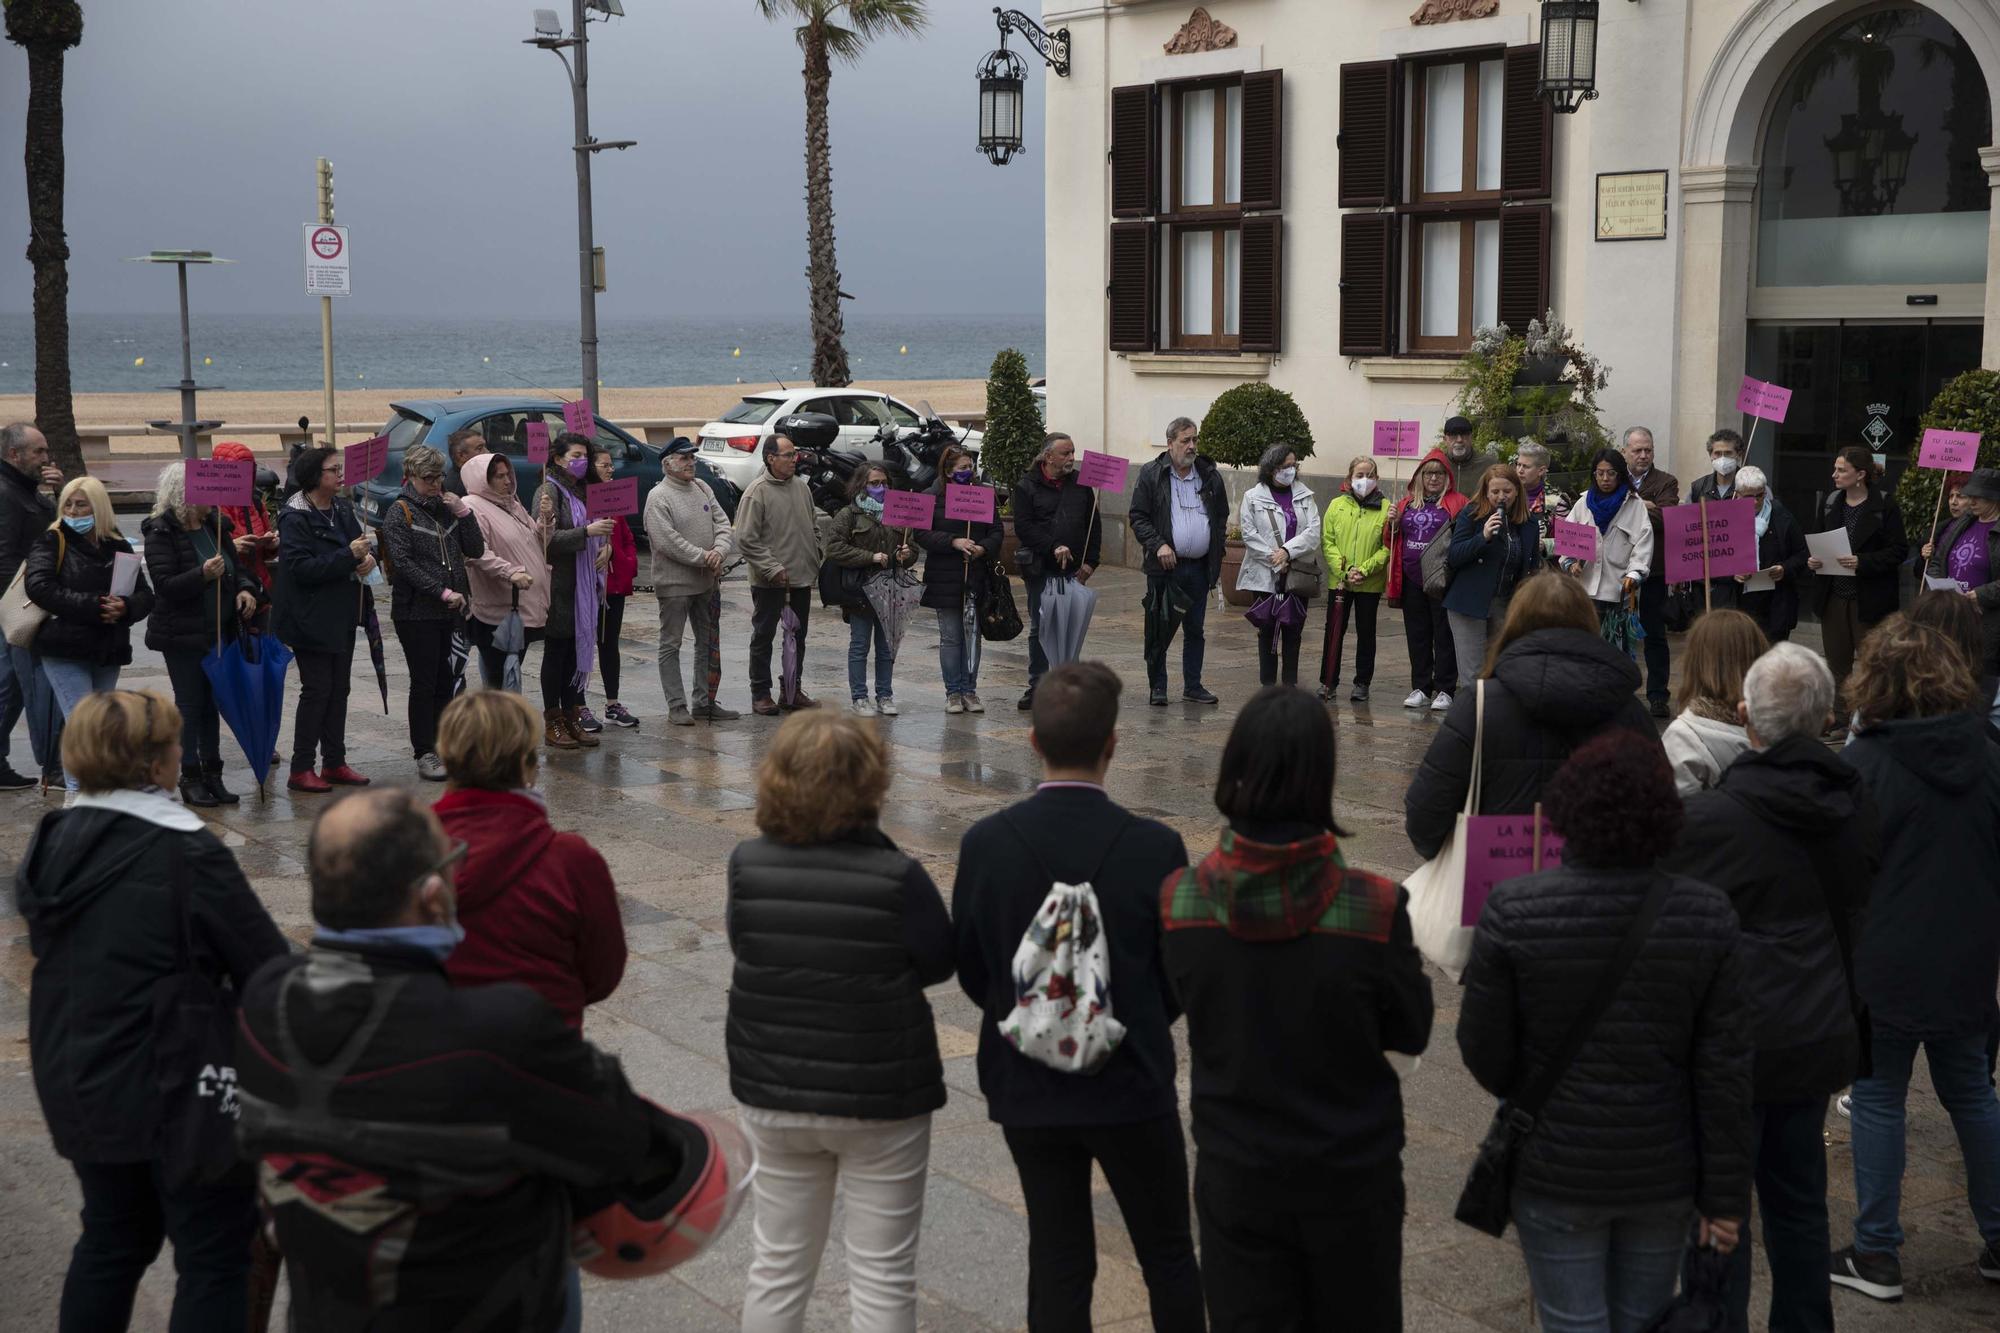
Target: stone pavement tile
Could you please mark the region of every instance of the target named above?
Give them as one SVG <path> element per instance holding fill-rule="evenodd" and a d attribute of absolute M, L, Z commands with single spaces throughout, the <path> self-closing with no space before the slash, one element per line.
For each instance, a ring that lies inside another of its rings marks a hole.
<path fill-rule="evenodd" d="M 619 1058 L 630 1084 L 639 1094 L 681 1112 L 712 1111 L 734 1111 L 735 1102 L 729 1091 L 726 1065 L 596 1006 L 586 1014 L 585 1036 L 603 1050 Z"/>
<path fill-rule="evenodd" d="M 1406 1257 L 1403 1267 L 1404 1289 L 1422 1292 L 1427 1299 L 1458 1313 L 1484 1317 L 1483 1311 L 1522 1300 L 1528 1289 L 1526 1269 L 1512 1240 L 1502 1243 L 1467 1229 L 1467 1239 L 1457 1244 Z"/>
<path fill-rule="evenodd" d="M 1411 1296 L 1406 1294 L 1402 1328 L 1404 1333 L 1487 1333 L 1492 1326 L 1421 1296 Z"/>
<path fill-rule="evenodd" d="M 583 1280 L 584 1327 L 612 1329 L 671 1329 L 678 1333 L 730 1333 L 740 1327 L 738 1312 L 713 1303 L 673 1274 L 658 1278 L 620 1281 L 603 1280 L 586 1273 Z"/>

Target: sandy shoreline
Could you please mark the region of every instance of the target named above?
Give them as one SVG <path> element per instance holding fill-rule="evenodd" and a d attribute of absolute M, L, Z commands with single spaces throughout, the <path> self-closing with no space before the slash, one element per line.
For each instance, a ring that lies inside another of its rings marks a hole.
<path fill-rule="evenodd" d="M 735 403 L 743 393 L 776 388 L 771 382 L 739 385 L 604 388 L 600 410 L 614 421 L 654 418 L 715 417 Z M 276 436 L 230 431 L 226 423 L 270 425 L 293 422 L 303 413 L 318 421 L 323 403 L 319 391 L 222 391 L 200 394 L 197 407 L 202 417 L 226 422 L 217 438 L 240 439 L 258 451 L 279 449 Z M 178 394 L 170 390 L 139 393 L 89 393 L 75 395 L 75 412 L 79 427 L 129 426 L 180 415 Z M 340 439 L 351 442 L 374 434 L 390 414 L 390 402 L 483 395 L 502 391 L 441 389 L 370 389 L 341 389 L 336 400 L 336 421 L 356 428 L 341 431 Z M 982 379 L 926 381 L 868 381 L 865 385 L 910 401 L 927 398 L 940 412 L 983 412 L 986 386 Z M 153 454 L 172 451 L 171 436 L 130 436 L 114 441 L 113 454 Z M 32 420 L 35 410 L 32 395 L 0 395 L 0 421 Z"/>

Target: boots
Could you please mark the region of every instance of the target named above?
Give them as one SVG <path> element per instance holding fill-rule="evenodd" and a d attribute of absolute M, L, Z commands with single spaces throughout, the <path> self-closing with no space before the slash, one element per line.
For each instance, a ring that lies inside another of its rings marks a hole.
<path fill-rule="evenodd" d="M 189 807 L 204 808 L 215 807 L 221 803 L 211 793 L 200 766 L 184 765 L 180 775 L 179 790 L 183 803 Z"/>
<path fill-rule="evenodd" d="M 564 724 L 577 745 L 587 748 L 596 748 L 602 743 L 597 735 L 584 730 L 581 721 L 582 707 L 575 707 L 562 710 Z"/>
<path fill-rule="evenodd" d="M 578 743 L 565 720 L 564 709 L 545 709 L 545 732 L 544 743 L 550 749 L 571 750 L 578 748 Z"/>
<path fill-rule="evenodd" d="M 226 805 L 235 805 L 240 803 L 240 798 L 224 786 L 222 779 L 223 764 L 218 760 L 204 762 L 202 766 L 203 779 L 208 792 L 216 802 Z"/>

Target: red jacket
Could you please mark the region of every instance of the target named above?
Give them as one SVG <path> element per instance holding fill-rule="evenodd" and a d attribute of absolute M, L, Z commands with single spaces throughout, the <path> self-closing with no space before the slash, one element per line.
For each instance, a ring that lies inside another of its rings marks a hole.
<path fill-rule="evenodd" d="M 633 590 L 637 567 L 637 554 L 636 543 L 630 523 L 621 518 L 617 523 L 612 538 L 612 556 L 607 573 L 606 593 L 610 596 L 629 596 Z"/>
<path fill-rule="evenodd" d="M 628 957 L 615 888 L 604 858 L 579 835 L 554 831 L 539 802 L 518 793 L 465 789 L 448 793 L 433 806 L 448 835 L 466 842 L 470 852 L 456 875 L 458 917 L 467 935 L 447 959 L 447 973 L 458 987 L 518 981 L 540 993 L 572 1027 L 581 1027 L 584 1006 L 609 996 L 620 982 Z"/>
<path fill-rule="evenodd" d="M 1391 606 L 1400 606 L 1403 592 L 1403 566 L 1400 529 L 1402 516 L 1417 494 L 1418 478 L 1416 474 L 1428 463 L 1435 461 L 1445 469 L 1447 481 L 1440 501 L 1449 519 L 1454 519 L 1469 501 L 1455 490 L 1455 472 L 1449 460 L 1440 448 L 1433 448 L 1420 460 L 1407 485 L 1405 497 L 1397 501 L 1385 520 L 1384 541 L 1389 553 L 1388 576 L 1385 597 Z"/>

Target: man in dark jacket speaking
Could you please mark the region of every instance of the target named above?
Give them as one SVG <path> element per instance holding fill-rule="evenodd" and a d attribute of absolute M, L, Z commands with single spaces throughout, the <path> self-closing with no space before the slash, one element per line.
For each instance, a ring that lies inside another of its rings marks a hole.
<path fill-rule="evenodd" d="M 1166 428 L 1167 450 L 1141 468 L 1130 499 L 1129 520 L 1132 535 L 1143 552 L 1149 627 L 1164 601 L 1184 602 L 1183 695 L 1190 701 L 1213 704 L 1218 699 L 1202 685 L 1207 599 L 1219 580 L 1225 544 L 1228 501 L 1225 485 L 1214 462 L 1197 454 L 1198 427 L 1190 418 L 1178 417 Z M 1163 706 L 1168 702 L 1166 660 L 1172 632 L 1147 635 L 1146 657 L 1151 705 Z"/>
<path fill-rule="evenodd" d="M 1661 867 L 1708 883 L 1728 893 L 1739 919 L 1742 999 L 1754 1050 L 1752 1151 L 1755 1187 L 1772 1276 L 1771 1329 L 1833 1329 L 1828 1264 L 1827 1166 L 1823 1130 L 1829 1097 L 1850 1083 L 1861 1065 L 1852 976 L 1855 932 L 1882 853 L 1876 808 L 1859 774 L 1817 740 L 1834 713 L 1834 680 L 1823 658 L 1798 645 L 1782 642 L 1758 659 L 1746 676 L 1740 712 L 1752 747 L 1725 770 L 1717 787 L 1689 799 L 1684 833 Z M 1731 1257 L 1730 1328 L 1747 1331 L 1751 1281 L 1748 1229 Z"/>
<path fill-rule="evenodd" d="M 274 1219 L 291 1280 L 293 1329 L 308 1333 L 384 1328 L 551 1331 L 563 1324 L 571 1248 L 571 1189 L 657 1179 L 680 1163 L 662 1114 L 634 1095 L 616 1061 L 588 1044 L 536 993 L 517 983 L 454 989 L 443 961 L 460 938 L 452 879 L 466 845 L 450 843 L 434 815 L 406 789 L 387 789 L 346 798 L 321 814 L 307 845 L 313 914 L 319 929 L 308 952 L 275 960 L 257 972 L 244 992 L 238 1030 L 241 1144 L 260 1164 L 260 1192 Z"/>

